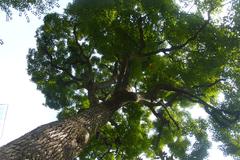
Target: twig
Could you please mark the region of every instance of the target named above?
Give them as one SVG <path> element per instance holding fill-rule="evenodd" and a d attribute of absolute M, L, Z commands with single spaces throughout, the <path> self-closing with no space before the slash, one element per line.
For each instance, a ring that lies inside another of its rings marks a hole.
<path fill-rule="evenodd" d="M 102 160 L 109 152 L 110 154 L 111 147 L 108 147 L 107 151 L 106 151 L 99 156 L 97 156 L 98 160 Z"/>
<path fill-rule="evenodd" d="M 4 43 L 2 39 L 0 39 L 0 45 L 3 45 Z"/>

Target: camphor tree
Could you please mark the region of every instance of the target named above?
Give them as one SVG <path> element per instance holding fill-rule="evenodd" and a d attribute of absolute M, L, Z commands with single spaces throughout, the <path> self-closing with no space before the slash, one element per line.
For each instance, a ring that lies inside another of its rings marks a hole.
<path fill-rule="evenodd" d="M 210 144 L 207 131 L 212 132 L 215 140 L 222 142 L 221 148 L 225 154 L 240 158 L 240 98 L 239 91 L 240 83 L 239 44 L 240 22 L 239 1 L 205 0 L 188 0 L 182 1 L 160 0 L 76 0 L 66 9 L 64 14 L 49 14 L 44 19 L 44 24 L 36 31 L 37 49 L 29 49 L 28 60 L 28 72 L 39 89 L 45 96 L 47 106 L 60 111 L 57 121 L 41 126 L 0 148 L 0 159 L 12 160 L 25 159 L 69 160 L 78 157 L 82 159 L 114 159 L 118 160 L 127 159 L 140 159 L 144 156 L 153 159 L 166 159 L 201 160 L 207 157 Z M 189 108 L 195 108 L 197 103 L 209 115 L 208 119 L 192 118 Z M 220 20 L 215 17 L 225 5 L 230 8 L 227 15 Z M 224 99 L 219 102 L 219 94 L 224 94 Z M 154 114 L 155 119 L 151 118 Z M 189 10 L 185 8 L 193 8 Z"/>

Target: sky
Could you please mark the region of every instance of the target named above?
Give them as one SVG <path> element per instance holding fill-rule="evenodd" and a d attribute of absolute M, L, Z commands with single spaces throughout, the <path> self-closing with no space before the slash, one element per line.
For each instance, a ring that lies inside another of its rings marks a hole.
<path fill-rule="evenodd" d="M 44 101 L 44 96 L 40 92 L 36 90 L 36 85 L 29 81 L 30 77 L 27 75 L 26 68 L 26 54 L 28 53 L 28 49 L 35 46 L 35 41 L 34 37 L 36 28 L 41 25 L 41 21 L 35 17 L 30 16 L 31 23 L 27 23 L 26 17 L 19 17 L 15 13 L 12 20 L 7 22 L 4 14 L 1 14 L 0 19 L 1 26 L 0 27 L 0 37 L 4 42 L 4 44 L 0 46 L 0 104 L 7 104 L 8 108 L 3 135 L 0 140 L 0 145 L 1 145 L 13 139 L 14 139 L 28 131 L 43 123 L 55 120 L 56 112 L 45 107 L 41 105 Z"/>
<path fill-rule="evenodd" d="M 2 39 L 4 43 L 3 45 L 0 45 L 0 104 L 7 104 L 8 108 L 2 137 L 0 137 L 0 146 L 8 142 L 17 138 L 25 133 L 30 131 L 40 125 L 56 120 L 56 116 L 57 112 L 42 105 L 45 101 L 44 97 L 41 92 L 36 89 L 36 85 L 30 81 L 30 76 L 28 76 L 26 68 L 27 68 L 27 64 L 26 57 L 29 48 L 34 48 L 36 40 L 34 39 L 36 29 L 44 22 L 38 17 L 34 16 L 29 13 L 30 22 L 27 22 L 26 17 L 22 16 L 20 17 L 18 13 L 14 11 L 12 20 L 7 21 L 6 18 L 5 13 L 0 12 L 0 39 Z M 60 3 L 61 7 L 65 7 L 69 0 L 61 0 Z M 56 11 L 60 12 L 63 9 L 59 8 Z"/>
<path fill-rule="evenodd" d="M 0 11 L 0 39 L 4 40 L 4 44 L 0 46 L 0 104 L 7 104 L 7 111 L 4 128 L 2 135 L 1 134 L 1 129 L 2 125 L 0 122 L 0 146 L 1 146 L 13 140 L 39 126 L 40 125 L 56 120 L 57 111 L 50 109 L 43 105 L 44 101 L 45 101 L 44 96 L 41 92 L 36 89 L 36 85 L 30 81 L 30 76 L 28 76 L 26 71 L 27 65 L 26 57 L 29 48 L 34 48 L 36 41 L 34 37 L 36 29 L 43 23 L 41 19 L 30 14 L 29 13 L 30 21 L 31 22 L 27 22 L 27 20 L 24 16 L 20 17 L 17 12 L 13 14 L 13 19 L 9 21 L 6 21 L 6 17 L 4 13 Z M 232 158 L 228 158 L 224 157 L 221 151 L 217 150 L 217 145 L 218 144 L 214 143 L 210 152 L 209 160 L 232 160 Z M 70 0 L 60 0 L 59 5 L 64 8 L 69 1 Z M 60 13 L 63 9 L 59 8 L 54 10 Z M 199 115 L 199 110 L 194 113 Z M 1 123 L 1 116 L 0 121 Z"/>

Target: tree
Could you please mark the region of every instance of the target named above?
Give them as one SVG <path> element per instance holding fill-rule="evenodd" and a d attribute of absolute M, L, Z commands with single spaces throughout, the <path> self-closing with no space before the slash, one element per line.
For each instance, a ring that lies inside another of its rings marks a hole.
<path fill-rule="evenodd" d="M 221 149 L 227 154 L 237 158 L 240 157 L 240 122 L 239 89 L 240 85 L 239 64 L 240 55 L 239 50 L 239 9 L 240 2 L 232 0 L 226 4 L 230 9 L 228 15 L 221 19 L 217 19 L 216 15 L 226 3 L 220 0 L 189 1 L 179 2 L 168 0 L 132 0 L 128 1 L 116 0 L 75 0 L 66 10 L 64 14 L 53 13 L 44 17 L 44 24 L 36 31 L 37 49 L 29 49 L 28 60 L 28 72 L 32 77 L 32 81 L 36 83 L 38 88 L 46 96 L 46 105 L 53 109 L 60 110 L 57 121 L 41 126 L 0 148 L 0 159 L 49 159 L 53 160 L 78 158 L 83 159 L 139 159 L 143 156 L 153 159 L 203 159 L 207 157 L 210 144 L 207 131 L 209 130 L 213 133 L 215 140 L 222 142 Z M 188 108 L 195 107 L 197 103 L 209 115 L 208 119 L 193 119 Z M 221 101 L 218 100 L 219 94 L 223 94 L 225 98 Z M 183 9 L 184 4 L 186 8 L 194 8 L 194 10 Z M 153 114 L 155 119 L 150 118 Z M 187 5 L 193 3 L 192 7 Z"/>

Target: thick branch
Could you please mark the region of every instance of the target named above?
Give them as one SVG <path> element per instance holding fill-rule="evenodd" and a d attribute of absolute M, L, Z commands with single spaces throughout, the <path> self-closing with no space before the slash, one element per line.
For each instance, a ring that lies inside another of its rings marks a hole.
<path fill-rule="evenodd" d="M 129 57 L 125 57 L 124 59 L 120 61 L 119 72 L 118 76 L 117 77 L 116 91 L 123 90 L 127 90 L 127 88 L 129 84 L 129 73 L 130 75 L 129 71 L 130 73 L 129 66 Z"/>
<path fill-rule="evenodd" d="M 80 53 L 79 54 L 81 58 L 80 59 L 82 64 L 86 64 L 89 65 L 89 57 L 87 57 L 84 53 L 83 47 L 82 47 L 78 41 L 77 29 L 77 25 L 74 25 L 73 30 L 74 38 L 75 42 L 78 47 Z"/>
<path fill-rule="evenodd" d="M 86 85 L 86 87 L 88 91 L 88 98 L 90 102 L 90 106 L 94 106 L 99 104 L 97 103 L 99 103 L 97 98 L 95 94 L 96 94 L 94 85 L 93 81 L 90 80 Z"/>
<path fill-rule="evenodd" d="M 89 109 L 80 113 L 75 117 L 74 117 L 60 121 L 58 121 L 43 125 L 4 146 L 0 147 L 0 160 L 23 160 L 27 159 L 58 160 L 71 160 L 84 149 L 89 142 L 91 137 L 96 135 L 97 130 L 108 121 L 109 121 L 115 111 L 119 109 L 123 104 L 129 101 L 136 101 L 135 93 L 129 92 L 120 92 L 114 95 L 107 101 L 97 106 L 92 107 Z"/>
<path fill-rule="evenodd" d="M 73 30 L 74 38 L 75 42 L 78 47 L 79 51 L 79 54 L 80 58 L 78 58 L 79 62 L 82 64 L 87 66 L 88 70 L 84 70 L 86 75 L 88 75 L 90 78 L 89 79 L 93 78 L 92 77 L 92 64 L 90 62 L 90 55 L 89 57 L 84 54 L 84 50 L 82 46 L 79 42 L 78 40 L 77 29 L 77 25 L 74 25 Z"/>
<path fill-rule="evenodd" d="M 153 107 L 154 106 L 148 106 L 151 111 L 154 115 L 155 117 L 161 120 L 162 120 L 163 116 L 162 118 L 162 114 L 157 113 Z"/>
<path fill-rule="evenodd" d="M 209 23 L 211 18 L 210 17 L 210 12 L 214 9 L 211 9 L 208 13 L 208 18 L 203 24 L 192 36 L 187 39 L 184 43 L 173 46 L 172 46 L 169 48 L 161 48 L 157 50 L 146 53 L 143 54 L 144 57 L 147 57 L 155 55 L 159 53 L 162 53 L 160 52 L 167 54 L 165 53 L 169 52 L 182 49 L 186 46 L 191 42 L 197 39 L 198 35 L 204 30 Z"/>
<path fill-rule="evenodd" d="M 58 160 L 71 160 L 80 153 L 90 140 L 91 137 L 94 136 L 99 127 L 105 124 L 109 119 L 112 115 L 115 110 L 119 108 L 117 103 L 116 106 L 109 106 L 106 104 L 102 104 L 101 106 L 95 107 L 83 112 L 77 117 L 72 118 L 61 121 L 58 121 L 43 125 L 15 140 L 4 146 L 0 147 L 0 160 L 23 160 L 27 159 Z"/>
<path fill-rule="evenodd" d="M 197 86 L 192 87 L 194 88 L 208 88 L 212 87 L 217 84 L 221 82 L 227 80 L 225 79 L 219 79 L 215 80 L 215 81 L 211 83 L 201 84 Z"/>
<path fill-rule="evenodd" d="M 178 122 L 174 119 L 170 113 L 167 108 L 167 105 L 166 107 L 164 103 L 163 106 L 167 114 L 177 128 L 179 131 L 180 129 Z"/>
<path fill-rule="evenodd" d="M 116 63 L 115 62 L 114 67 L 112 71 L 112 75 L 110 79 L 102 82 L 96 83 L 95 86 L 96 89 L 103 89 L 109 87 L 111 87 L 112 84 L 116 83 L 117 79 L 118 69 L 118 64 Z"/>
<path fill-rule="evenodd" d="M 145 47 L 144 33 L 143 28 L 143 23 L 142 25 L 143 21 L 143 17 L 141 17 L 138 19 L 138 23 L 139 37 L 139 52 L 141 53 Z"/>
<path fill-rule="evenodd" d="M 84 50 L 81 44 L 79 43 L 78 38 L 77 30 L 77 26 L 78 25 L 74 24 L 73 29 L 73 33 L 75 42 L 78 47 L 79 51 L 79 54 L 80 58 L 78 59 L 80 63 L 87 66 L 87 69 L 84 70 L 84 79 L 86 88 L 88 91 L 88 96 L 91 106 L 94 106 L 98 104 L 98 101 L 95 94 L 95 86 L 96 86 L 94 81 L 94 77 L 92 69 L 92 64 L 90 62 L 90 55 L 89 57 L 84 54 Z"/>
<path fill-rule="evenodd" d="M 156 93 L 160 91 L 161 90 L 172 91 L 178 93 L 178 94 L 187 96 L 187 97 L 191 98 L 192 101 L 193 99 L 199 103 L 204 105 L 205 106 L 212 107 L 212 106 L 203 100 L 199 97 L 195 95 L 189 91 L 188 91 L 184 89 L 174 87 L 170 85 L 157 85 L 157 87 L 156 85 L 152 91 Z"/>
<path fill-rule="evenodd" d="M 211 115 L 214 119 L 220 123 L 222 123 L 219 121 L 221 121 L 219 117 L 221 117 L 223 121 L 221 122 L 223 123 L 230 124 L 236 121 L 240 116 L 239 112 L 233 111 L 233 112 L 223 109 L 217 108 L 208 103 L 198 96 L 190 92 L 190 91 L 179 88 L 176 88 L 172 86 L 166 85 L 158 85 L 157 87 L 156 85 L 154 91 L 156 92 L 160 90 L 172 91 L 180 94 L 183 95 L 191 101 L 198 103 L 203 105 L 206 112 Z M 231 117 L 232 115 L 234 117 Z M 228 117 L 229 115 L 230 117 Z"/>

